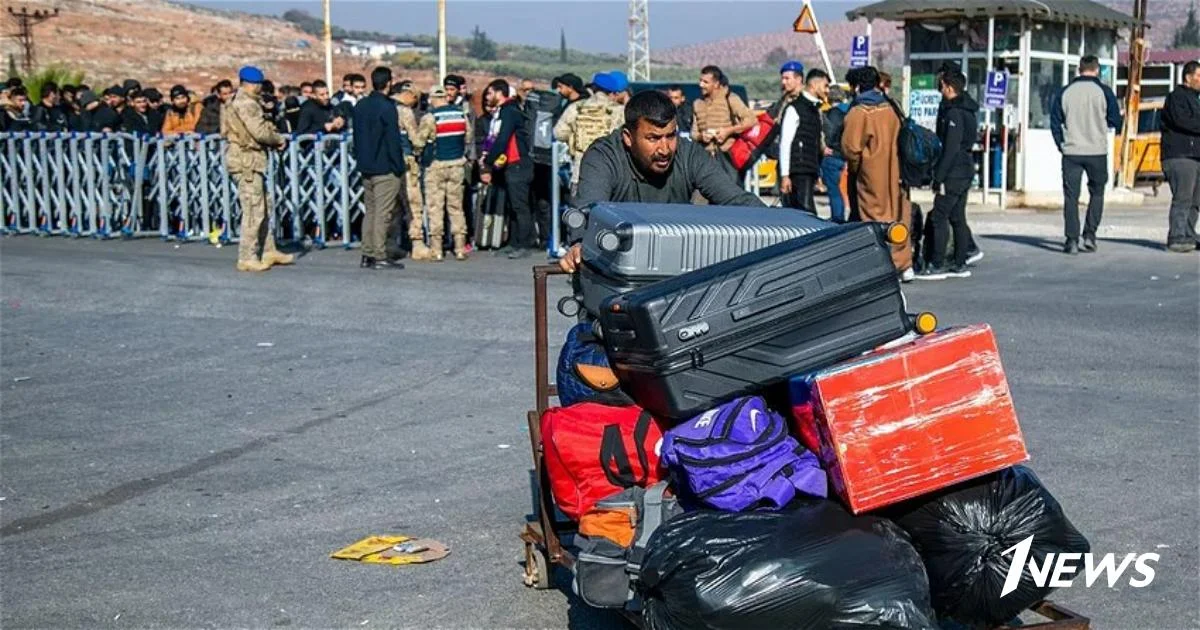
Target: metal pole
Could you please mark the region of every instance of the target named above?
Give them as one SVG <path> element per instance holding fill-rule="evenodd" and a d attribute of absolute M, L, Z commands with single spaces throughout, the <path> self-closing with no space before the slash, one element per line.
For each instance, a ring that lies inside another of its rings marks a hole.
<path fill-rule="evenodd" d="M 331 0 L 323 0 L 323 18 L 324 22 L 323 31 L 323 41 L 325 49 L 325 78 L 327 84 L 332 91 L 334 85 L 333 80 L 332 49 L 331 27 L 330 6 Z"/>
<path fill-rule="evenodd" d="M 872 45 L 873 41 L 872 37 L 873 29 L 873 20 L 868 19 L 866 27 L 867 44 L 867 65 L 872 65 L 873 57 L 873 47 Z"/>
<path fill-rule="evenodd" d="M 1131 153 L 1133 137 L 1137 133 L 1138 117 L 1141 95 L 1141 88 L 1145 51 L 1145 26 L 1146 0 L 1135 0 L 1133 16 L 1136 22 L 1131 31 L 1129 51 L 1129 64 L 1124 125 L 1121 131 L 1121 141 L 1118 145 L 1117 165 L 1120 170 L 1120 184 L 1131 189 L 1135 181 L 1136 174 Z"/>
<path fill-rule="evenodd" d="M 985 115 L 983 168 L 983 204 L 987 205 L 990 192 L 991 168 L 990 152 L 991 148 L 992 108 L 987 107 Z M 993 69 L 994 42 L 995 28 L 995 19 L 992 15 L 988 20 L 988 33 L 987 56 L 985 67 L 984 79 L 986 84 L 988 75 Z M 986 100 L 987 91 L 991 85 L 985 85 L 984 95 Z"/>
<path fill-rule="evenodd" d="M 438 0 L 438 31 L 439 63 L 439 85 L 444 83 L 447 73 L 447 50 L 446 27 L 446 0 Z"/>
<path fill-rule="evenodd" d="M 826 68 L 826 70 L 830 77 L 836 77 L 822 36 L 820 30 L 819 24 L 817 20 L 815 10 L 813 10 L 810 2 L 805 0 L 805 6 L 808 7 L 816 32 L 814 36 Z M 870 21 L 868 21 L 868 35 L 870 32 Z"/>

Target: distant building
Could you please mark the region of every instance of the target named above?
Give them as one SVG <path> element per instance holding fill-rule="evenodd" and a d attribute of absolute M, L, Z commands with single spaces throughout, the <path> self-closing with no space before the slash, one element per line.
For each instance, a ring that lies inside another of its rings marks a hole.
<path fill-rule="evenodd" d="M 344 40 L 340 42 L 339 51 L 343 53 L 355 56 L 379 59 L 385 56 L 408 52 L 420 54 L 427 54 L 432 53 L 432 48 L 427 46 L 419 46 L 412 42 L 392 42 L 357 40 Z"/>
<path fill-rule="evenodd" d="M 1165 97 L 1177 84 L 1182 83 L 1182 71 L 1185 64 L 1192 60 L 1200 61 L 1200 49 L 1182 49 L 1178 50 L 1158 50 L 1149 52 L 1143 69 L 1141 98 Z M 1123 51 L 1120 56 L 1116 90 L 1119 96 L 1124 97 L 1128 82 L 1128 51 Z"/>

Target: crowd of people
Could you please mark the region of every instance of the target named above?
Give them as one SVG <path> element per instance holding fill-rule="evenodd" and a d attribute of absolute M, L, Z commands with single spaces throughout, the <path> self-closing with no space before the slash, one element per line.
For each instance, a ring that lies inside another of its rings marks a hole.
<path fill-rule="evenodd" d="M 31 104 L 20 79 L 10 79 L 0 93 L 0 131 L 91 131 L 145 134 L 219 133 L 229 139 L 232 153 L 251 157 L 303 134 L 353 134 L 356 161 L 364 179 L 363 268 L 402 268 L 399 257 L 440 262 L 448 250 L 460 261 L 472 251 L 471 209 L 496 215 L 509 234 L 488 244 L 510 258 L 530 257 L 551 239 L 550 197 L 556 185 L 566 203 L 584 204 L 604 200 L 663 202 L 758 203 L 737 184 L 753 162 L 733 156 L 736 142 L 765 121 L 735 93 L 721 68 L 709 65 L 698 72 L 699 98 L 689 103 L 682 86 L 672 85 L 649 96 L 635 95 L 621 71 L 599 72 L 586 81 L 571 72 L 554 78 L 546 92 L 530 80 L 489 82 L 475 111 L 463 76 L 449 74 L 440 85 L 420 87 L 380 66 L 369 76 L 346 74 L 337 93 L 322 80 L 276 87 L 254 67 L 239 72 L 239 85 L 220 80 L 202 99 L 182 84 L 171 87 L 167 96 L 132 79 L 104 89 L 99 99 L 89 86 L 42 84 L 40 102 Z M 942 151 L 920 182 L 907 175 L 901 143 L 907 115 L 890 95 L 891 77 L 873 67 L 851 68 L 840 85 L 827 73 L 790 60 L 780 67 L 780 97 L 764 112 L 768 131 L 753 153 L 776 159 L 779 178 L 775 195 L 784 206 L 815 214 L 817 191 L 828 194 L 831 221 L 900 221 L 913 227 L 914 240 L 894 249 L 894 261 L 902 280 L 966 277 L 982 257 L 966 221 L 967 195 L 973 184 L 979 110 L 960 67 L 948 61 L 936 74 L 942 98 L 935 124 Z M 1095 252 L 1107 173 L 1107 129 L 1121 127 L 1121 112 L 1112 91 L 1100 81 L 1095 57 L 1082 58 L 1078 77 L 1055 94 L 1051 128 L 1063 154 L 1065 253 Z M 1194 95 L 1200 84 L 1200 63 L 1185 67 L 1185 82 L 1172 96 L 1164 116 L 1164 163 L 1173 192 L 1171 250 L 1195 249 L 1198 155 Z M 571 167 L 560 173 L 530 123 L 547 101 L 529 95 L 558 93 L 550 113 L 554 139 L 566 145 Z M 231 168 L 244 168 L 242 206 L 266 207 L 261 179 L 266 161 L 255 157 Z M 285 258 L 266 252 L 263 232 L 255 250 L 245 249 L 238 268 L 259 271 Z M 936 198 L 927 217 L 909 200 L 912 188 L 931 185 Z M 1091 194 L 1086 220 L 1081 229 L 1077 210 L 1081 176 L 1087 172 Z M 263 227 L 256 211 L 243 226 L 243 234 L 259 234 Z"/>

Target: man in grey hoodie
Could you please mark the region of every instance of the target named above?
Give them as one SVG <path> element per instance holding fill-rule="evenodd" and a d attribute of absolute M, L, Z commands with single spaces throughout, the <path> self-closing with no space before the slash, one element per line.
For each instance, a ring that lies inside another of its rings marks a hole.
<path fill-rule="evenodd" d="M 1109 161 L 1107 129 L 1121 129 L 1123 122 L 1120 107 L 1113 91 L 1099 79 L 1099 62 L 1097 57 L 1089 55 L 1080 60 L 1079 75 L 1055 94 L 1051 104 L 1051 131 L 1062 156 L 1065 233 L 1064 253 L 1077 254 L 1081 248 L 1086 252 L 1095 252 L 1097 248 L 1095 237 L 1103 212 L 1103 197 L 1108 178 Z M 1085 170 L 1088 178 L 1089 200 L 1081 245 L 1078 205 L 1082 175 Z"/>

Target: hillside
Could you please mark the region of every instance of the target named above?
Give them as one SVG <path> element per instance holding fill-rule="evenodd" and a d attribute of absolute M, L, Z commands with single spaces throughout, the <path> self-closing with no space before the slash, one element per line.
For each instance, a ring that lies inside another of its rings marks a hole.
<path fill-rule="evenodd" d="M 769 65 L 764 62 L 774 49 L 781 48 L 810 67 L 822 65 L 814 37 L 786 31 L 755 34 L 654 51 L 652 56 L 655 62 L 694 67 L 710 63 L 730 68 L 761 68 Z M 836 14 L 818 15 L 823 36 L 835 70 L 847 68 L 851 37 L 865 33 L 865 21 L 847 22 L 843 11 Z M 1176 25 L 1186 14 L 1191 0 L 1154 0 L 1149 3 L 1150 38 L 1154 49 L 1160 49 L 1169 45 Z M 902 64 L 904 37 L 899 23 L 876 21 L 873 26 L 874 55 L 877 65 L 896 67 Z M 1132 13 L 1132 0 L 1104 0 L 1104 4 L 1126 13 Z"/>
<path fill-rule="evenodd" d="M 21 0 L 30 10 L 60 8 L 59 16 L 36 27 L 35 37 L 38 66 L 57 64 L 85 72 L 85 82 L 99 88 L 131 77 L 164 91 L 178 82 L 203 92 L 220 79 L 236 77 L 237 68 L 247 64 L 259 65 L 276 84 L 295 83 L 324 76 L 324 58 L 320 40 L 281 18 L 191 6 L 159 0 Z M 463 73 L 475 91 L 496 75 L 513 76 L 505 66 L 549 57 L 544 49 L 498 44 L 500 62 L 471 62 Z M 424 87 L 433 83 L 436 60 L 425 59 L 409 64 L 391 63 L 392 67 Z M 369 59 L 337 54 L 334 59 L 334 79 L 351 72 L 367 73 L 377 62 Z M 569 60 L 598 64 L 606 61 L 609 67 L 623 66 L 623 60 L 570 51 Z M 0 38 L 0 57 L 6 62 L 10 55 L 20 56 L 15 38 Z M 465 45 L 461 40 L 454 42 L 456 48 Z M 451 59 L 451 69 L 460 69 Z"/>

